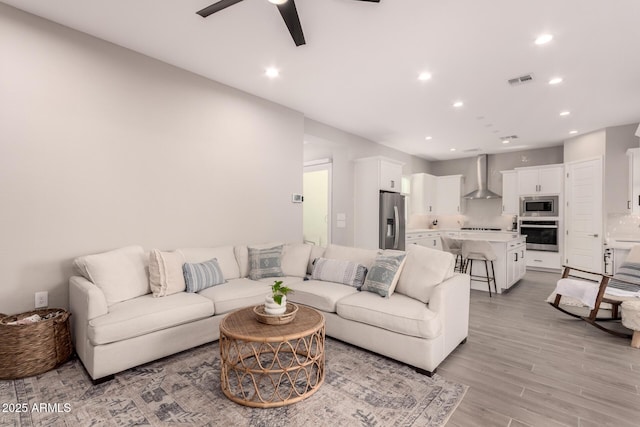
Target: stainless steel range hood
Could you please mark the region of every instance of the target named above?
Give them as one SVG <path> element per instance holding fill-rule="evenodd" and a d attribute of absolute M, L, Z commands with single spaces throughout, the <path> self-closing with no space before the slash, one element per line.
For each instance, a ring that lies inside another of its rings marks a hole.
<path fill-rule="evenodd" d="M 477 156 L 477 169 L 478 189 L 464 196 L 465 199 L 494 199 L 501 198 L 501 196 L 497 194 L 492 192 L 488 189 L 487 182 L 487 154 Z"/>

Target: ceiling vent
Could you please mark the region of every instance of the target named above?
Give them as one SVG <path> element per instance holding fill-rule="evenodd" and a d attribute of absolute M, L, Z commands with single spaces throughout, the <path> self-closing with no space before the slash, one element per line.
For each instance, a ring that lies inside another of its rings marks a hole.
<path fill-rule="evenodd" d="M 529 74 L 521 76 L 515 78 L 509 79 L 508 82 L 510 85 L 515 86 L 524 84 L 529 83 L 533 81 L 533 76 L 532 74 Z"/>
<path fill-rule="evenodd" d="M 468 153 L 471 152 L 478 152 L 481 150 L 478 148 L 470 148 L 472 149 L 467 149 L 462 152 Z"/>
<path fill-rule="evenodd" d="M 512 135 L 508 136 L 501 136 L 500 139 L 503 140 L 511 140 L 518 139 L 518 136 L 516 135 Z"/>

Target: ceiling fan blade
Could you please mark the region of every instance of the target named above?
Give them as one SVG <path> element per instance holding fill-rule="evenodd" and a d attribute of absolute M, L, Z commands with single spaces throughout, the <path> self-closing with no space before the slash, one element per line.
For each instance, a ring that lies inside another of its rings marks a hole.
<path fill-rule="evenodd" d="M 286 3 L 278 5 L 277 6 L 280 13 L 287 26 L 296 46 L 298 46 L 306 44 L 303 32 L 300 21 L 298 15 L 294 0 L 288 0 Z"/>
<path fill-rule="evenodd" d="M 228 7 L 240 2 L 241 0 L 222 0 L 208 6 L 204 8 L 196 13 L 204 18 L 208 17 L 210 15 Z"/>
<path fill-rule="evenodd" d="M 357 0 L 360 1 L 374 2 L 378 3 L 381 1 L 379 0 Z"/>

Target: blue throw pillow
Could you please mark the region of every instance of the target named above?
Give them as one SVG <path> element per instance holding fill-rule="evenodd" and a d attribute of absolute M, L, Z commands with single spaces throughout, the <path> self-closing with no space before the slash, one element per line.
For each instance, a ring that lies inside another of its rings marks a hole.
<path fill-rule="evenodd" d="M 183 271 L 186 287 L 186 292 L 194 293 L 213 286 L 225 283 L 222 271 L 216 258 L 214 258 L 208 261 L 200 263 L 185 263 L 183 266 Z"/>

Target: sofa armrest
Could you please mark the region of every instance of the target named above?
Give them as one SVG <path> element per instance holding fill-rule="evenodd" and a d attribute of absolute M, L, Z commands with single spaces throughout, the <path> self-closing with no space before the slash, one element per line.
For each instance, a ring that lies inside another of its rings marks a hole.
<path fill-rule="evenodd" d="M 470 279 L 469 275 L 461 274 L 456 274 L 435 287 L 429 302 L 429 309 L 437 313 L 440 317 L 442 323 L 447 353 L 451 351 L 468 336 L 469 316 L 470 292 Z"/>
<path fill-rule="evenodd" d="M 80 276 L 74 276 L 70 278 L 69 297 L 69 304 L 73 315 L 80 319 L 88 321 L 92 319 L 108 313 L 108 306 L 103 292 L 94 284 L 88 280 Z"/>

